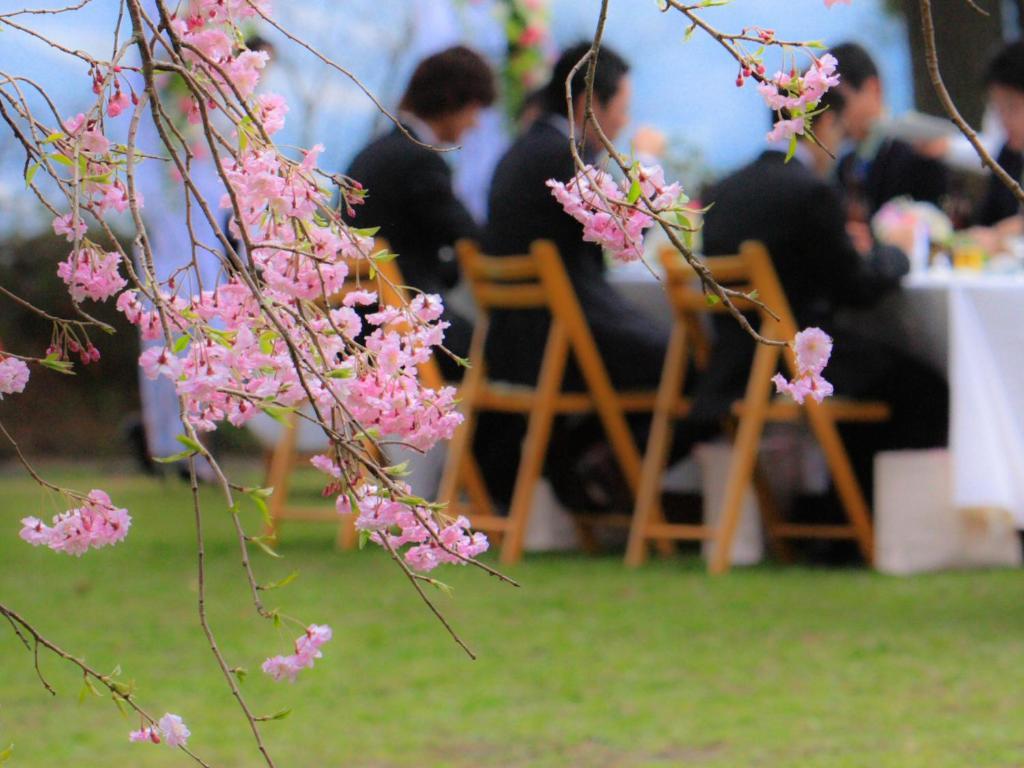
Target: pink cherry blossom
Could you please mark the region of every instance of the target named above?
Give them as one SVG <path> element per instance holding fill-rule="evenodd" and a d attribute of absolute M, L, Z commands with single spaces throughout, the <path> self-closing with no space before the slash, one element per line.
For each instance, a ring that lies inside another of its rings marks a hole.
<path fill-rule="evenodd" d="M 65 235 L 67 240 L 71 242 L 84 236 L 87 231 L 87 227 L 81 217 L 75 218 L 73 213 L 68 213 L 54 218 L 52 224 L 55 234 L 60 235 Z"/>
<path fill-rule="evenodd" d="M 147 726 L 137 730 L 129 732 L 129 742 L 150 742 L 158 744 L 162 742 L 158 728 L 151 726 Z"/>
<path fill-rule="evenodd" d="M 158 725 L 161 733 L 166 744 L 171 747 L 182 747 L 187 746 L 187 741 L 191 734 L 187 727 L 180 716 L 168 713 L 159 719 Z"/>
<path fill-rule="evenodd" d="M 6 394 L 15 394 L 23 392 L 30 376 L 29 368 L 23 360 L 8 356 L 0 360 L 0 399 Z"/>
<path fill-rule="evenodd" d="M 69 136 L 76 136 L 85 123 L 86 119 L 84 113 L 79 113 L 73 117 L 68 119 L 63 122 L 63 127 L 65 131 Z"/>
<path fill-rule="evenodd" d="M 268 93 L 260 95 L 257 99 L 259 117 L 268 135 L 272 135 L 284 127 L 285 123 L 285 115 L 290 110 L 283 96 Z"/>
<path fill-rule="evenodd" d="M 121 259 L 120 253 L 112 252 L 102 254 L 89 247 L 72 251 L 68 258 L 59 264 L 57 273 L 69 287 L 69 292 L 76 303 L 88 298 L 98 301 L 102 301 L 112 296 L 126 286 L 127 282 L 118 272 Z"/>
<path fill-rule="evenodd" d="M 832 339 L 822 329 L 811 327 L 796 334 L 793 345 L 796 359 L 797 374 L 792 381 L 787 381 L 783 374 L 776 374 L 772 379 L 778 393 L 787 394 L 796 402 L 802 404 L 808 396 L 819 403 L 833 394 L 833 386 L 821 375 L 830 357 L 833 344 Z"/>
<path fill-rule="evenodd" d="M 288 680 L 294 682 L 300 670 L 313 667 L 315 659 L 321 658 L 322 654 L 319 649 L 332 638 L 332 631 L 329 626 L 312 624 L 308 627 L 303 635 L 295 640 L 295 652 L 287 656 L 278 655 L 265 660 L 261 667 L 262 671 L 276 681 Z"/>
<path fill-rule="evenodd" d="M 22 519 L 21 538 L 34 546 L 44 545 L 53 550 L 79 556 L 91 548 L 99 548 L 115 544 L 124 539 L 131 524 L 131 518 L 126 509 L 115 507 L 106 493 L 94 488 L 84 500 L 81 507 L 71 509 L 54 517 L 50 527 L 33 516 Z"/>
<path fill-rule="evenodd" d="M 130 106 L 131 102 L 129 97 L 124 93 L 119 90 L 108 100 L 107 113 L 109 117 L 114 118 L 118 117 L 122 112 Z"/>
<path fill-rule="evenodd" d="M 565 211 L 583 225 L 583 240 L 601 245 L 620 261 L 635 261 L 643 255 L 643 231 L 655 222 L 645 211 L 643 203 L 630 201 L 630 191 L 635 191 L 634 183 L 650 202 L 652 212 L 659 213 L 670 210 L 676 205 L 681 193 L 679 184 L 666 184 L 663 171 L 659 166 L 649 167 L 638 165 L 630 178 L 617 185 L 608 173 L 588 165 L 565 184 L 552 179 L 547 184 L 556 200 L 562 205 Z"/>
<path fill-rule="evenodd" d="M 798 367 L 802 370 L 820 374 L 829 361 L 833 346 L 833 342 L 830 336 L 818 327 L 810 327 L 799 332 L 794 339 L 794 349 Z"/>
<path fill-rule="evenodd" d="M 81 146 L 84 151 L 97 155 L 104 155 L 109 151 L 110 142 L 98 129 L 94 128 L 86 131 L 81 137 Z"/>
<path fill-rule="evenodd" d="M 782 119 L 777 121 L 767 135 L 768 142 L 776 142 L 788 139 L 795 135 L 803 135 L 805 131 L 805 119 L 801 117 L 790 119 Z"/>

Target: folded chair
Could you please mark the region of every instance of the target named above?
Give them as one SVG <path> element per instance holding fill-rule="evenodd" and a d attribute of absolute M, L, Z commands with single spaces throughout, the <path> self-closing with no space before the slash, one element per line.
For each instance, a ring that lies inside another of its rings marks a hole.
<path fill-rule="evenodd" d="M 786 553 L 785 542 L 792 539 L 853 539 L 869 564 L 873 557 L 873 537 L 869 509 L 836 426 L 841 422 L 879 422 L 890 418 L 886 403 L 829 398 L 820 405 L 809 399 L 802 406 L 781 397 L 773 397 L 772 377 L 783 361 L 790 374 L 795 374 L 795 361 L 790 348 L 761 344 L 756 347 L 744 398 L 733 405 L 733 446 L 723 507 L 718 525 L 667 525 L 659 520 L 660 512 L 653 503 L 667 460 L 675 415 L 687 409 L 681 389 L 688 360 L 687 347 L 701 343 L 695 320 L 701 313 L 724 311 L 720 303 L 709 303 L 697 284 L 695 274 L 676 253 L 666 251 L 662 256 L 666 274 L 666 286 L 674 314 L 672 342 L 664 367 L 632 525 L 626 561 L 631 565 L 640 564 L 646 558 L 648 541 L 660 539 L 711 539 L 715 542 L 708 570 L 721 574 L 729 569 L 733 541 L 738 527 L 744 494 L 753 481 L 758 496 L 767 534 L 777 552 Z M 805 418 L 822 450 L 847 519 L 846 525 L 793 524 L 782 520 L 757 464 L 758 449 L 766 422 L 791 422 Z M 767 249 L 758 242 L 744 242 L 737 256 L 710 257 L 704 261 L 717 281 L 747 293 L 754 290 L 764 307 L 740 299 L 738 307 L 757 316 L 762 337 L 790 341 L 799 330 Z"/>
<path fill-rule="evenodd" d="M 626 420 L 626 412 L 651 412 L 656 395 L 652 392 L 617 392 L 612 384 L 559 253 L 551 242 L 535 241 L 528 254 L 498 257 L 482 255 L 475 243 L 461 241 L 455 245 L 461 268 L 477 306 L 477 320 L 469 352 L 470 365 L 460 393 L 465 421 L 452 439 L 437 500 L 449 503 L 450 514 L 467 514 L 474 528 L 488 532 L 501 541 L 501 562 L 508 564 L 520 560 L 536 487 L 542 472 L 556 415 L 596 412 L 629 488 L 635 493 L 640 478 L 640 455 Z M 551 319 L 537 383 L 532 387 L 493 381 L 486 370 L 485 353 L 491 311 L 528 309 L 547 310 Z M 500 517 L 491 501 L 482 478 L 471 462 L 476 415 L 480 411 L 521 413 L 528 419 L 508 515 Z M 585 543 L 592 525 L 613 524 L 628 525 L 628 515 L 575 517 Z M 563 376 L 572 354 L 586 382 L 584 392 L 563 391 Z M 462 491 L 468 498 L 468 504 L 463 502 Z M 660 519 L 656 508 L 653 517 Z"/>

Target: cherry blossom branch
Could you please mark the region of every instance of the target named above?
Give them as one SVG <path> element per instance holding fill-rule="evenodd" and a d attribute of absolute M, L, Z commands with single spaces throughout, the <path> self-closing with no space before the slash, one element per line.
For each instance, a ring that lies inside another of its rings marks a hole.
<path fill-rule="evenodd" d="M 919 0 L 925 60 L 932 86 L 944 110 L 952 121 L 967 139 L 984 165 L 988 167 L 1004 186 L 1011 191 L 1020 203 L 1024 205 L 1024 188 L 992 156 L 980 140 L 976 132 L 962 116 L 945 85 L 941 74 L 937 50 L 931 0 Z"/>
<path fill-rule="evenodd" d="M 592 130 L 607 153 L 625 175 L 629 178 L 631 169 L 628 160 L 619 152 L 600 126 L 593 108 L 595 74 L 607 19 L 609 0 L 601 0 L 596 29 L 589 49 L 570 71 L 566 79 L 565 87 L 567 110 L 570 127 L 569 146 L 578 172 L 587 175 L 587 166 L 580 155 L 575 136 L 575 115 L 572 81 L 581 68 L 585 66 L 584 138 L 587 130 Z M 666 221 L 647 195 L 641 190 L 638 197 L 644 204 L 644 212 L 655 219 L 676 250 L 681 254 L 699 278 L 704 289 L 716 297 L 746 333 L 760 343 L 782 347 L 787 342 L 766 338 L 754 328 L 744 314 L 733 302 L 734 297 L 740 297 L 764 309 L 769 309 L 755 297 L 725 288 L 718 283 L 705 263 L 689 249 L 676 232 L 676 226 Z M 600 184 L 591 184 L 607 205 L 608 201 L 600 191 Z"/>
<path fill-rule="evenodd" d="M 59 658 L 77 667 L 82 672 L 85 679 L 97 682 L 108 690 L 115 702 L 123 703 L 139 714 L 143 722 L 154 725 L 158 722 L 136 702 L 131 687 L 114 679 L 114 675 L 106 675 L 97 671 L 81 659 L 66 651 L 47 638 L 16 611 L 0 602 L 0 614 L 6 618 L 23 644 L 33 652 L 36 670 L 44 687 L 52 695 L 56 695 L 56 691 L 42 676 L 39 666 L 39 649 L 44 648 Z M 205 768 L 210 768 L 209 764 L 185 746 L 177 747 L 199 765 Z M 32 637 L 31 648 L 25 635 Z"/>
<path fill-rule="evenodd" d="M 197 567 L 198 589 L 197 605 L 200 623 L 212 653 L 236 701 L 246 717 L 259 751 L 269 768 L 275 768 L 275 764 L 264 744 L 259 726 L 240 690 L 235 674 L 227 663 L 219 647 L 206 614 L 206 591 L 205 548 L 199 490 L 195 466 L 195 457 L 190 457 L 189 462 L 190 486 L 191 490 L 196 534 Z"/>

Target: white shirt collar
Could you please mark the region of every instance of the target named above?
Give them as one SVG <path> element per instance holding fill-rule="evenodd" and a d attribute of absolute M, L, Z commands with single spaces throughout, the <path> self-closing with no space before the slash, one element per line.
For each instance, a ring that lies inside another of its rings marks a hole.
<path fill-rule="evenodd" d="M 409 128 L 419 141 L 437 147 L 447 146 L 447 144 L 441 141 L 427 123 L 411 112 L 401 111 L 399 114 L 400 121 Z"/>

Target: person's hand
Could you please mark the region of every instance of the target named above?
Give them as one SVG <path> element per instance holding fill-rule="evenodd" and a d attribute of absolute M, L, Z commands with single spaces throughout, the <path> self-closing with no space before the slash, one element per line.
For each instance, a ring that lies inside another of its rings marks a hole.
<path fill-rule="evenodd" d="M 657 129 L 643 124 L 637 130 L 634 136 L 632 144 L 636 155 L 651 158 L 659 158 L 664 155 L 667 147 L 667 141 L 665 135 Z"/>
<path fill-rule="evenodd" d="M 865 255 L 871 251 L 874 245 L 874 241 L 870 227 L 866 223 L 851 221 L 846 224 L 846 230 L 854 247 L 860 254 Z"/>

